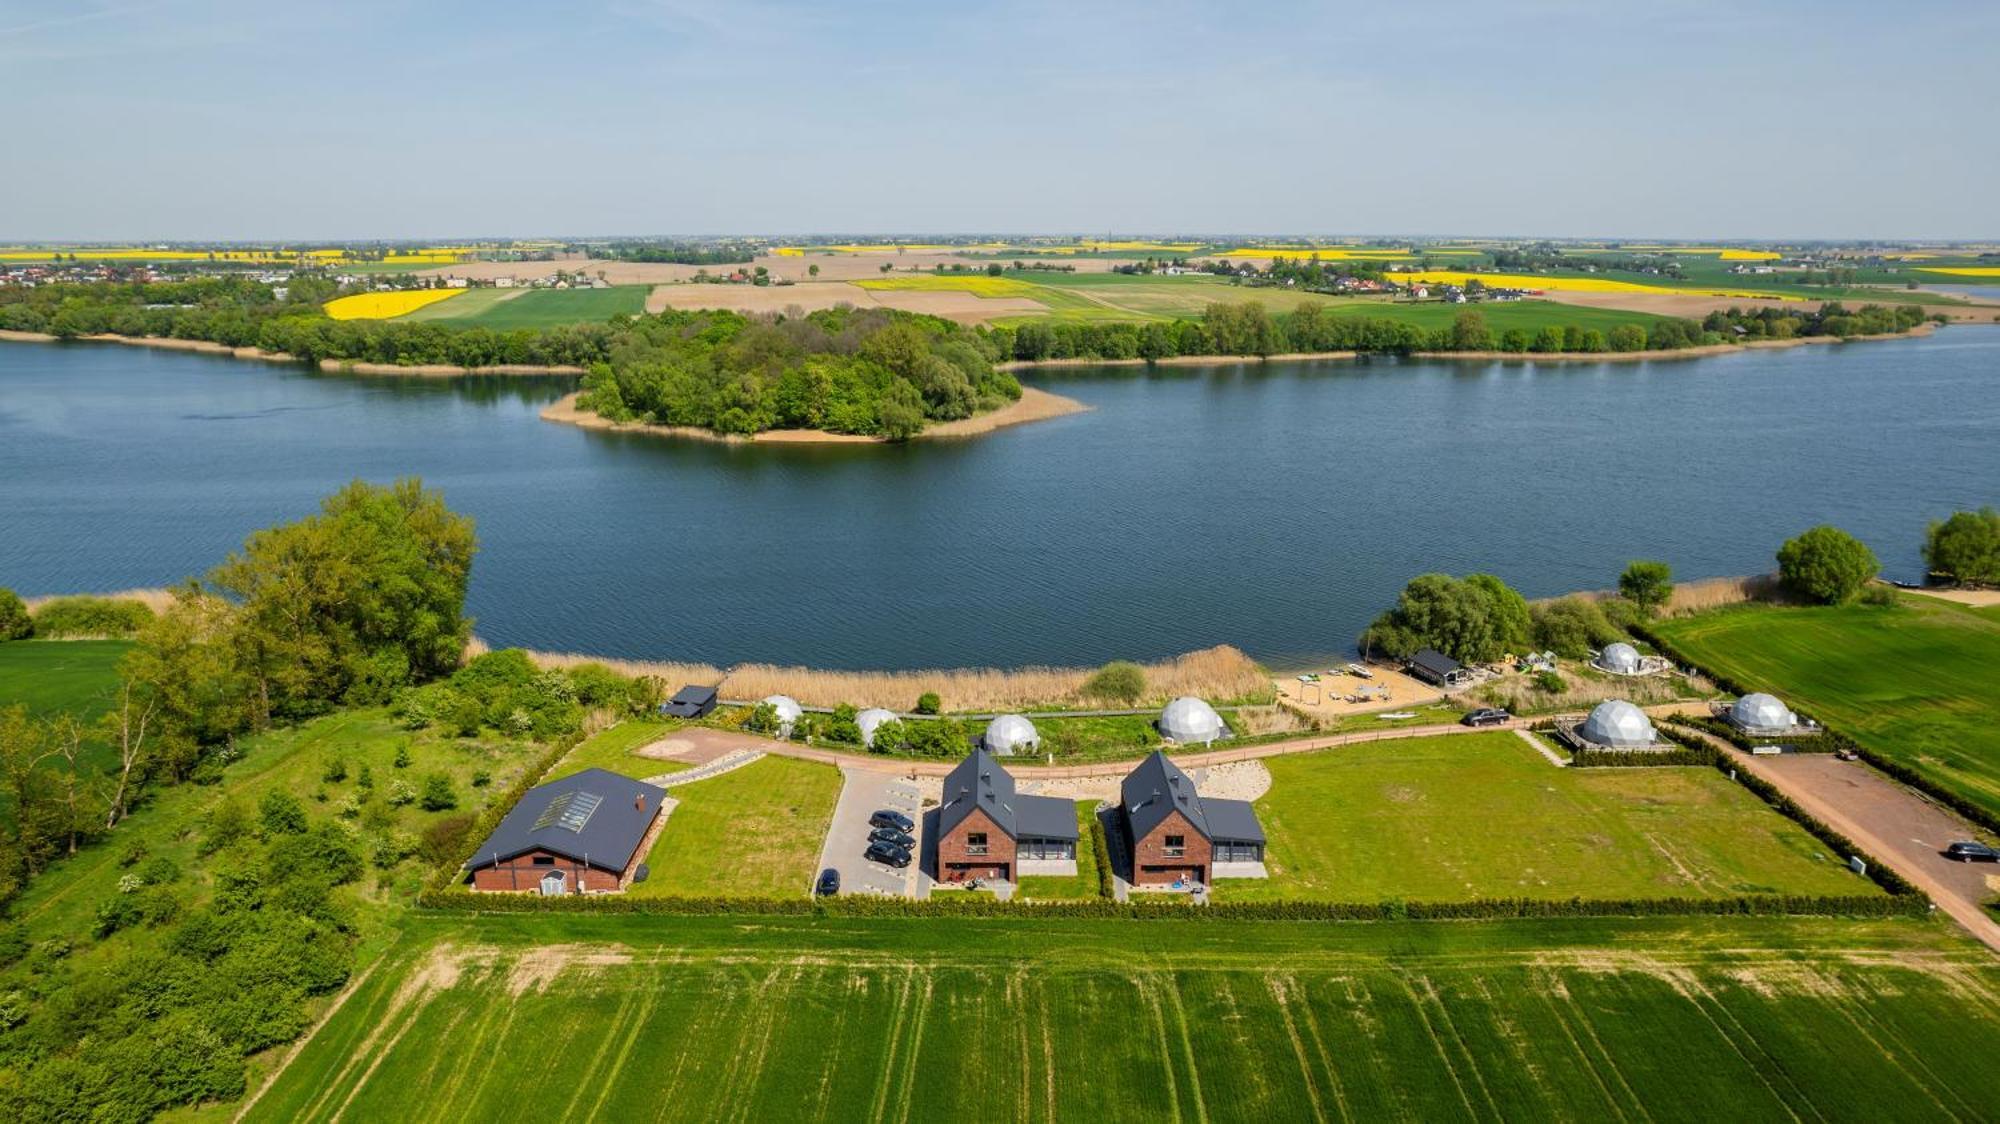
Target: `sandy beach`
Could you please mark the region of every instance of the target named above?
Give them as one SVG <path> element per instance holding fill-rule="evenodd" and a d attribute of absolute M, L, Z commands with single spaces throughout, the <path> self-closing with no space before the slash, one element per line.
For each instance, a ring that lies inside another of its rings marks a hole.
<path fill-rule="evenodd" d="M 612 421 L 576 407 L 577 394 L 572 393 L 544 408 L 540 415 L 544 420 L 594 429 L 735 444 L 884 444 L 883 439 L 866 435 L 832 433 L 820 430 L 769 430 L 750 436 L 723 434 L 693 427 L 671 427 Z M 932 424 L 917 436 L 917 440 L 961 438 L 987 433 L 997 429 L 1086 411 L 1091 407 L 1069 398 L 1031 387 L 1024 387 L 1021 398 L 1009 406 L 967 419 Z"/>

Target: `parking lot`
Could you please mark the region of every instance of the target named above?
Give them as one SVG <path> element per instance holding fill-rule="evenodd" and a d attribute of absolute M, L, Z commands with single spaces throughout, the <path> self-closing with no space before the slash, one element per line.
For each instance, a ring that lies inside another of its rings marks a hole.
<path fill-rule="evenodd" d="M 918 896 L 920 862 L 914 857 L 922 852 L 922 818 L 918 789 L 904 777 L 877 770 L 842 767 L 843 785 L 821 853 L 819 869 L 839 870 L 842 894 L 871 893 L 898 896 Z M 868 819 L 879 808 L 900 812 L 916 822 L 919 846 L 910 865 L 900 870 L 863 859 L 871 826 Z"/>

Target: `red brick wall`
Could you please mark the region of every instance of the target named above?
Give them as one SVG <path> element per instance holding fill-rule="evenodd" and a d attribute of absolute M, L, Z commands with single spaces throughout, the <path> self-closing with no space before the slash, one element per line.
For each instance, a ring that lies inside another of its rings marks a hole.
<path fill-rule="evenodd" d="M 983 809 L 977 808 L 950 831 L 942 834 L 938 840 L 938 873 L 941 880 L 951 881 L 954 864 L 980 864 L 990 869 L 970 871 L 971 876 L 995 876 L 1011 880 L 1014 874 L 1016 854 L 1016 841 L 1004 833 Z M 967 836 L 982 831 L 987 834 L 987 849 L 985 855 L 973 855 L 968 852 Z"/>
<path fill-rule="evenodd" d="M 617 891 L 620 887 L 620 874 L 616 872 L 584 867 L 581 863 L 559 856 L 549 856 L 547 852 L 535 851 L 502 862 L 496 870 L 489 859 L 473 871 L 472 888 L 481 891 L 514 891 L 539 893 L 540 879 L 553 870 L 562 870 L 568 873 L 567 890 L 574 893 L 580 878 L 586 890 L 592 892 Z M 535 865 L 534 860 L 538 855 L 555 858 L 554 865 Z"/>
<path fill-rule="evenodd" d="M 1178 871 L 1146 871 L 1146 866 L 1169 866 L 1177 868 L 1193 868 L 1201 882 L 1210 881 L 1212 850 L 1210 842 L 1195 829 L 1185 816 L 1176 809 L 1147 836 L 1134 840 L 1133 852 L 1134 882 L 1142 884 L 1162 884 L 1174 882 L 1180 875 Z M 1179 857 L 1169 857 L 1166 853 L 1165 837 L 1171 834 L 1184 836 L 1185 844 Z"/>

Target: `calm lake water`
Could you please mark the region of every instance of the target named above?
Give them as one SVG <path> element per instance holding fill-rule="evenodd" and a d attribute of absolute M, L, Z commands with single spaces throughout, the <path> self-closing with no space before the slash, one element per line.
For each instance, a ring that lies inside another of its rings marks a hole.
<path fill-rule="evenodd" d="M 1151 658 L 1227 641 L 1280 664 L 1339 652 L 1414 573 L 1490 569 L 1533 596 L 1608 586 L 1628 558 L 1660 557 L 1686 578 L 1768 570 L 1778 542 L 1810 524 L 1833 521 L 1871 542 L 1893 577 L 1916 577 L 1924 525 L 1956 508 L 2000 503 L 2000 329 L 1952 328 L 1929 339 L 1758 352 L 1696 361 L 1605 365 L 1380 361 L 1063 372 L 1037 380 L 1096 409 L 963 442 L 890 447 L 750 448 L 593 432 L 541 422 L 536 411 L 568 387 L 543 379 L 364 379 L 121 346 L 0 344 L 0 583 L 27 594 L 162 585 L 207 569 L 255 528 L 301 516 L 344 480 L 418 474 L 477 520 L 482 544 L 469 602 L 488 641 L 625 656 L 859 667 L 1096 662 L 1115 657 Z"/>

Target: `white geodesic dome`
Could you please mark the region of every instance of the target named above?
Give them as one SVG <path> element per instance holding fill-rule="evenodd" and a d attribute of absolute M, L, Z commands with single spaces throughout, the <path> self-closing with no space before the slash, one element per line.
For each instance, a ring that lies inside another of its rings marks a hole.
<path fill-rule="evenodd" d="M 885 722 L 898 720 L 895 713 L 887 709 L 878 707 L 863 710 L 858 713 L 855 720 L 862 737 L 863 744 L 872 747 L 874 734 L 877 728 Z"/>
<path fill-rule="evenodd" d="M 1020 751 L 1033 751 L 1039 744 L 1039 735 L 1033 724 L 1025 717 L 1015 714 L 1006 714 L 992 720 L 982 735 L 982 742 L 988 752 L 998 755 L 1010 755 Z"/>
<path fill-rule="evenodd" d="M 1620 674 L 1636 674 L 1642 667 L 1641 656 L 1630 643 L 1616 642 L 1607 646 L 1600 655 L 1597 661 L 1598 666 L 1604 670 Z"/>
<path fill-rule="evenodd" d="M 1621 748 L 1647 747 L 1653 745 L 1657 737 L 1650 719 L 1637 707 L 1625 700 L 1610 700 L 1599 704 L 1592 710 L 1580 727 L 1580 733 L 1587 740 L 1599 745 Z"/>
<path fill-rule="evenodd" d="M 1181 697 L 1173 700 L 1163 709 L 1157 722 L 1160 733 L 1165 737 L 1182 744 L 1201 743 L 1206 744 L 1226 735 L 1227 728 L 1214 708 L 1198 697 Z"/>
<path fill-rule="evenodd" d="M 774 709 L 779 726 L 779 737 L 789 737 L 796 723 L 803 713 L 801 705 L 789 695 L 775 694 L 761 700 L 762 704 L 769 705 Z"/>
<path fill-rule="evenodd" d="M 1798 724 L 1796 716 L 1778 698 L 1766 693 L 1752 693 L 1737 700 L 1731 707 L 1730 716 L 1735 724 L 1747 730 L 1789 730 Z"/>

